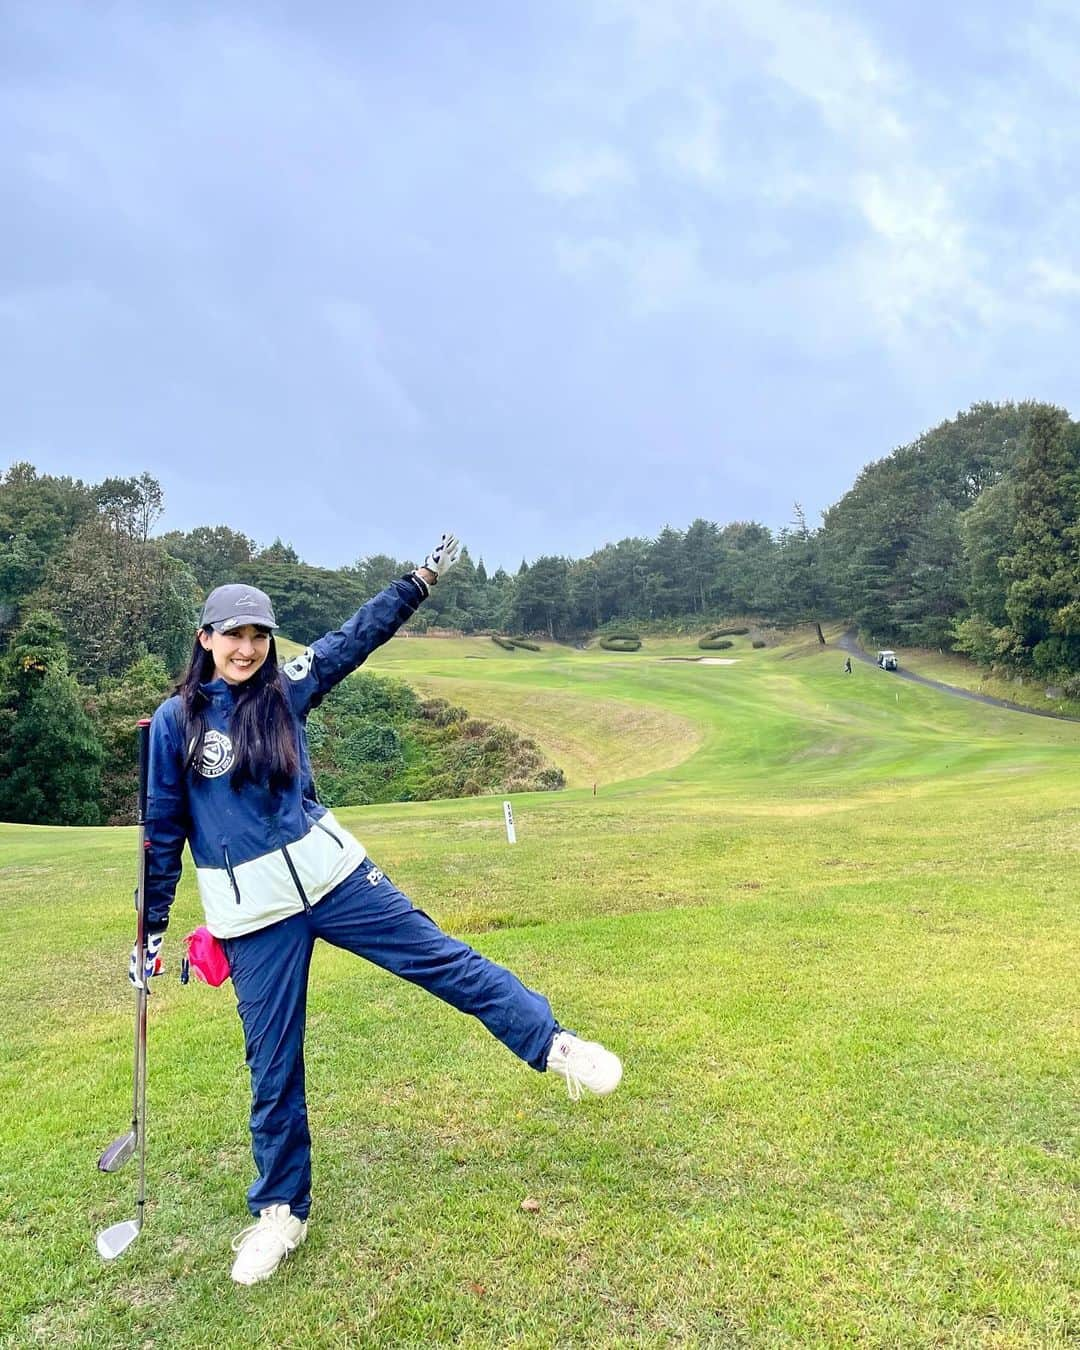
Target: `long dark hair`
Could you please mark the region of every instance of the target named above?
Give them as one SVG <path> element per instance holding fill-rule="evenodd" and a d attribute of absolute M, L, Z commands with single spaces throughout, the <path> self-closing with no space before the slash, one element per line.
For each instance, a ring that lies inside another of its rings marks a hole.
<path fill-rule="evenodd" d="M 237 687 L 229 724 L 235 759 L 230 778 L 232 789 L 237 790 L 247 781 L 268 784 L 272 790 L 282 789 L 294 778 L 299 768 L 299 753 L 289 704 L 278 666 L 275 640 L 270 635 L 266 660 L 252 678 Z M 177 687 L 185 720 L 188 745 L 185 770 L 190 770 L 201 760 L 206 729 L 206 710 L 209 700 L 199 687 L 215 678 L 213 653 L 203 648 L 197 634 L 188 670 Z"/>

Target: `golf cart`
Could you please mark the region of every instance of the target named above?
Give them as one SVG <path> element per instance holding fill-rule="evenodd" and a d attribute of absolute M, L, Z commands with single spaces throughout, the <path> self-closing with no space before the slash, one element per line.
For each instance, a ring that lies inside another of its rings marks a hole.
<path fill-rule="evenodd" d="M 876 663 L 882 669 L 888 671 L 896 671 L 898 668 L 898 660 L 895 652 L 891 650 L 881 650 L 877 652 Z"/>

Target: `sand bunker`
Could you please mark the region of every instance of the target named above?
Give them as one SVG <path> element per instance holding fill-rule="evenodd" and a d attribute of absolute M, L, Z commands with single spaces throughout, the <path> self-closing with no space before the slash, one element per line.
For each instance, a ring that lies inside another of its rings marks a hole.
<path fill-rule="evenodd" d="M 673 662 L 671 661 L 688 662 L 698 664 L 721 665 L 729 665 L 736 664 L 739 658 L 719 658 L 684 656 L 669 656 L 658 658 L 662 661 Z"/>

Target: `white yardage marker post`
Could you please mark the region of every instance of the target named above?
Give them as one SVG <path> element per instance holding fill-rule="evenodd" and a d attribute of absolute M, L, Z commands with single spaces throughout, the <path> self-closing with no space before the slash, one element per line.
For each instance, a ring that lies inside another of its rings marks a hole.
<path fill-rule="evenodd" d="M 516 835 L 511 802 L 507 800 L 503 803 L 506 828 L 508 843 L 512 844 L 516 844 Z"/>

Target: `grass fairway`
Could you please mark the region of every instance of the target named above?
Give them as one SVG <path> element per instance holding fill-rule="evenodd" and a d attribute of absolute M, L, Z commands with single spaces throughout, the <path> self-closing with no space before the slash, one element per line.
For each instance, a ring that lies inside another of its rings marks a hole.
<path fill-rule="evenodd" d="M 98 1261 L 94 1231 L 133 1212 L 135 1174 L 98 1175 L 96 1155 L 129 1122 L 132 1002 L 126 978 L 135 831 L 0 827 L 0 1005 L 4 1114 L 0 1130 L 0 1343 L 21 1346 L 659 1346 L 1043 1347 L 1080 1345 L 1078 1050 L 1080 726 L 979 706 L 896 680 L 811 643 L 757 652 L 737 642 L 730 667 L 660 659 L 700 655 L 689 641 L 650 642 L 634 655 L 557 648 L 504 654 L 487 640 L 395 639 L 370 664 L 532 733 L 579 787 L 514 799 L 519 844 L 508 847 L 496 798 L 386 806 L 340 812 L 389 874 L 441 922 L 548 994 L 563 1022 L 621 1052 L 627 1075 L 613 1098 L 569 1103 L 562 1082 L 530 1073 L 477 1026 L 403 983 L 323 946 L 314 958 L 307 1055 L 316 1193 L 309 1240 L 270 1283 L 245 1291 L 228 1281 L 229 1238 L 247 1222 L 247 1078 L 231 987 L 178 986 L 178 938 L 200 920 L 192 881 L 185 874 L 150 1018 L 149 1221 L 140 1241 L 112 1266 Z"/>

